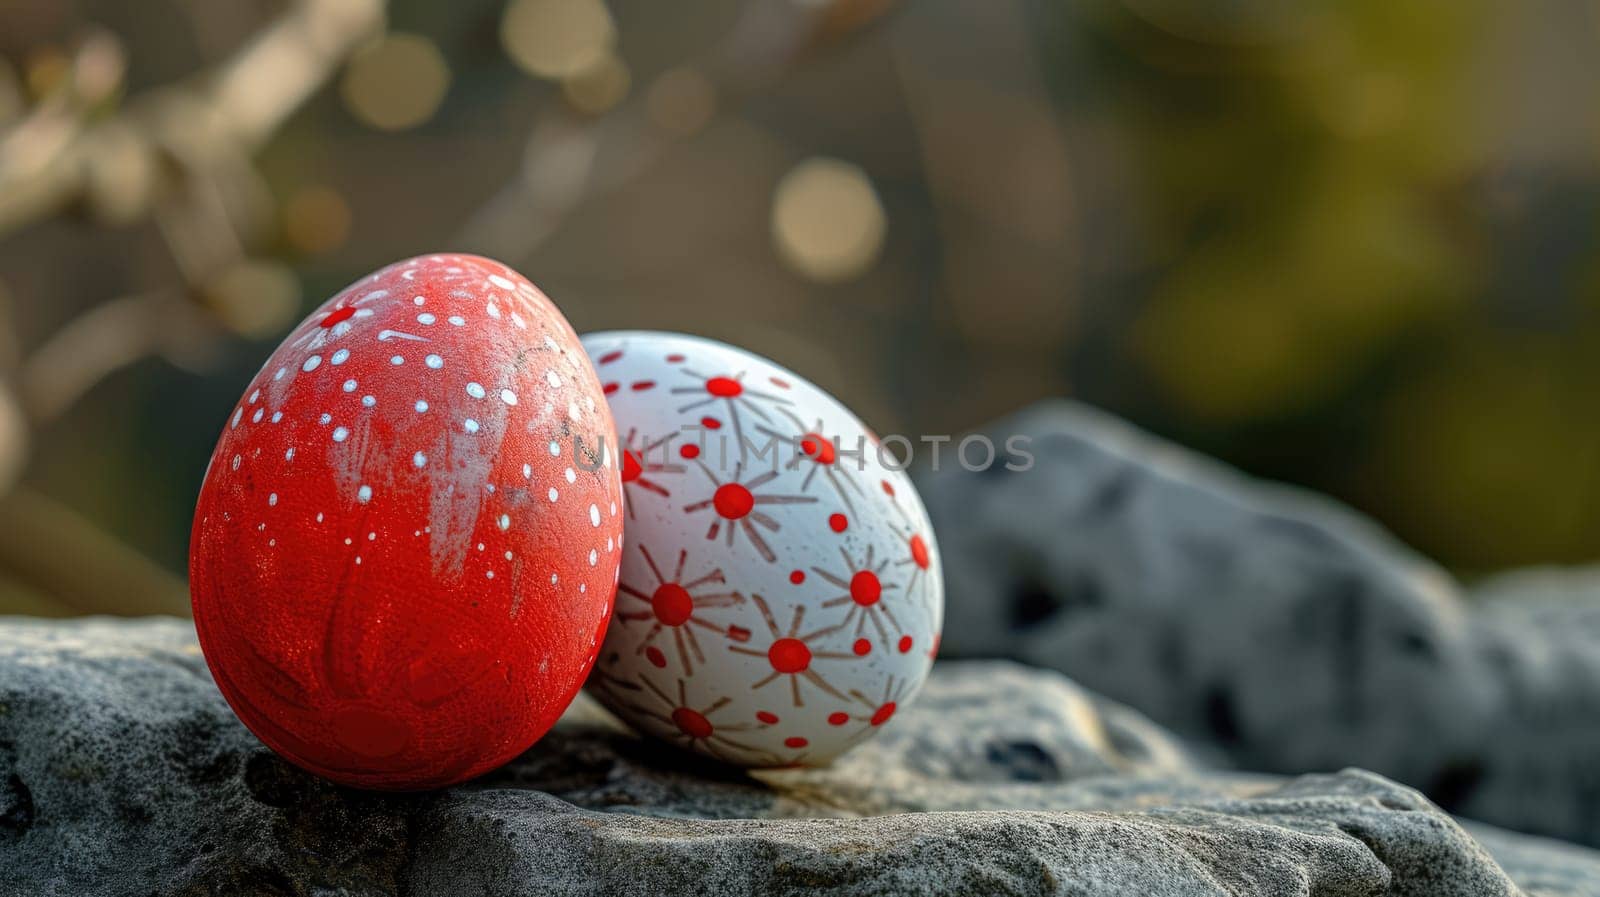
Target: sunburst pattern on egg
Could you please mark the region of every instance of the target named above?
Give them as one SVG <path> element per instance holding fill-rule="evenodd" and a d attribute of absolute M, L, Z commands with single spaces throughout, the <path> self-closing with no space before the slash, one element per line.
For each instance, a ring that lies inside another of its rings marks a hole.
<path fill-rule="evenodd" d="M 797 375 L 741 349 L 695 337 L 653 331 L 588 334 L 582 341 L 602 380 L 621 438 L 627 533 L 615 616 L 590 687 L 607 706 L 641 731 L 727 762 L 752 767 L 824 764 L 885 726 L 921 687 L 936 654 L 944 607 L 936 541 L 911 482 L 863 424 L 841 404 Z"/>
<path fill-rule="evenodd" d="M 599 447 L 615 433 L 599 383 L 568 323 L 537 288 L 503 264 L 470 255 L 430 255 L 394 264 L 344 289 L 295 329 L 255 377 L 226 421 L 196 508 L 190 566 L 195 621 L 204 653 L 220 688 L 244 723 L 274 750 L 315 773 L 357 786 L 413 789 L 457 782 L 502 764 L 542 735 L 571 701 L 590 669 L 611 612 L 623 536 L 620 472 Z"/>

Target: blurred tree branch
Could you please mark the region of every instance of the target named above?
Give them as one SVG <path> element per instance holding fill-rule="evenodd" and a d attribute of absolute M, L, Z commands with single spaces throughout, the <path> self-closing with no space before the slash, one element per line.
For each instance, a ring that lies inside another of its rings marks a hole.
<path fill-rule="evenodd" d="M 0 383 L 0 544 L 0 566 L 13 575 L 6 579 L 82 611 L 184 613 L 181 584 L 48 499 L 14 488 L 30 444 L 29 428 L 56 419 L 103 378 L 121 368 L 155 354 L 180 362 L 203 357 L 230 332 L 256 334 L 276 329 L 298 307 L 295 280 L 280 264 L 250 257 L 262 221 L 270 219 L 271 201 L 251 161 L 253 154 L 334 75 L 349 53 L 384 27 L 385 0 L 299 0 L 219 65 L 173 85 L 152 90 L 121 103 L 125 62 L 122 46 L 108 31 L 91 31 L 80 42 L 63 75 L 16 124 L 0 132 L 0 238 L 60 213 L 81 213 L 106 226 L 154 219 L 183 280 L 92 306 L 15 362 Z"/>
<path fill-rule="evenodd" d="M 188 614 L 187 590 L 183 581 L 109 536 L 85 518 L 48 497 L 22 486 L 0 499 L 0 571 L 0 582 L 15 591 L 32 591 L 77 613 L 160 613 L 182 615 Z"/>
<path fill-rule="evenodd" d="M 96 31 L 80 44 L 67 82 L 0 138 L 0 236 L 69 207 L 99 189 L 108 189 L 105 172 L 152 173 L 182 159 L 178 166 L 251 153 L 332 76 L 345 55 L 383 26 L 383 0 L 302 0 L 218 68 L 177 85 L 154 90 L 129 102 L 126 109 L 105 121 L 92 122 L 93 114 L 120 89 L 123 65 L 121 48 L 109 34 Z M 150 212 L 158 192 L 152 188 L 133 201 L 119 204 L 119 218 L 127 220 Z"/>
<path fill-rule="evenodd" d="M 146 357 L 159 354 L 181 354 L 185 349 L 216 340 L 219 328 L 183 297 L 179 290 L 164 289 L 119 298 L 94 307 L 71 321 L 30 354 L 18 377 L 18 388 L 26 414 L 35 423 L 45 423 L 61 415 L 106 375 Z"/>

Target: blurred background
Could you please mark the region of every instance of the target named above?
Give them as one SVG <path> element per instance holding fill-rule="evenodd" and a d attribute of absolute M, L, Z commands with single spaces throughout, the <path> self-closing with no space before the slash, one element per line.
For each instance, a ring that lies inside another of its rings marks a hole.
<path fill-rule="evenodd" d="M 956 433 L 1044 396 L 1075 395 L 1249 471 L 1328 492 L 1375 516 L 1407 542 L 1468 577 L 1515 565 L 1600 558 L 1600 7 L 1586 0 L 918 0 L 396 0 L 0 0 L 0 613 L 186 612 L 182 579 L 192 504 L 217 432 L 249 376 L 298 318 L 356 277 L 404 256 L 445 249 L 491 254 L 526 273 L 558 302 L 578 330 L 670 327 L 744 344 L 814 379 L 884 433 Z"/>

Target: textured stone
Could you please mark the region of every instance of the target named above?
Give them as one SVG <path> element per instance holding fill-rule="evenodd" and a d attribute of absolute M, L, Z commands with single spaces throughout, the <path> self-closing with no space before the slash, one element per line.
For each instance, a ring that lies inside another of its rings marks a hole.
<path fill-rule="evenodd" d="M 463 787 L 419 795 L 375 795 L 334 786 L 281 762 L 238 724 L 212 685 L 186 622 L 46 622 L 0 619 L 0 895 L 235 895 L 892 894 L 1060 894 L 1241 895 L 1514 894 L 1517 888 L 1476 841 L 1415 791 L 1357 770 L 1290 779 L 1205 771 L 1191 752 L 1149 721 L 1054 674 L 997 662 L 941 663 L 919 700 L 877 738 L 828 770 L 764 772 L 757 778 L 635 737 L 583 697 L 546 739 L 510 765 Z M 1591 851 L 1483 829 L 1549 897 L 1592 897 L 1600 862 Z"/>
<path fill-rule="evenodd" d="M 1157 895 L 1238 894 L 1513 894 L 1516 889 L 1483 850 L 1418 795 L 1372 776 L 1354 775 L 1304 778 L 1252 798 L 1202 801 L 1190 806 L 1137 812 L 941 812 L 840 819 L 691 820 L 586 812 L 538 791 L 491 791 L 444 798 L 423 814 L 414 886 L 422 893 L 546 895 L 722 893 L 970 894 L 1137 893 Z"/>
<path fill-rule="evenodd" d="M 0 823 L 0 894 L 300 894 L 311 881 L 361 894 L 394 893 L 408 848 L 407 815 L 391 800 L 330 786 L 282 763 L 249 734 L 231 713 L 207 672 L 190 625 L 174 621 L 48 623 L 0 621 L 0 781 L 10 782 L 13 824 Z"/>
<path fill-rule="evenodd" d="M 1492 586 L 1484 594 L 1542 592 L 1544 600 L 1497 600 L 1478 611 L 1444 572 L 1411 553 L 1367 521 L 1334 504 L 1287 488 L 1254 482 L 1078 404 L 1051 401 L 988 427 L 997 445 L 1013 434 L 1032 435 L 1032 470 L 968 472 L 953 463 L 920 478 L 922 493 L 938 529 L 950 594 L 944 648 L 946 654 L 1011 657 L 1065 672 L 1086 687 L 1132 706 L 1191 741 L 1224 753 L 1239 767 L 1280 772 L 1360 766 L 1417 786 L 1450 811 L 1506 826 L 1600 845 L 1600 587 L 1521 577 Z"/>

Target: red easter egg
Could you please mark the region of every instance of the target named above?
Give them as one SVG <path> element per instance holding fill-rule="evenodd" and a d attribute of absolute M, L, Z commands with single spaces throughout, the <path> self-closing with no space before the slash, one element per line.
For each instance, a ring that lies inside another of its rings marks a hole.
<path fill-rule="evenodd" d="M 367 788 L 418 789 L 449 785 L 499 766 L 537 741 L 567 707 L 591 670 L 611 612 L 622 538 L 620 471 L 600 445 L 616 438 L 601 386 L 568 322 L 536 287 L 506 266 L 472 255 L 431 255 L 396 263 L 344 289 L 290 334 L 251 383 L 226 424 L 203 483 L 192 532 L 190 564 L 193 609 L 201 646 L 219 687 L 241 720 L 267 745 L 299 766 L 341 783 Z"/>

